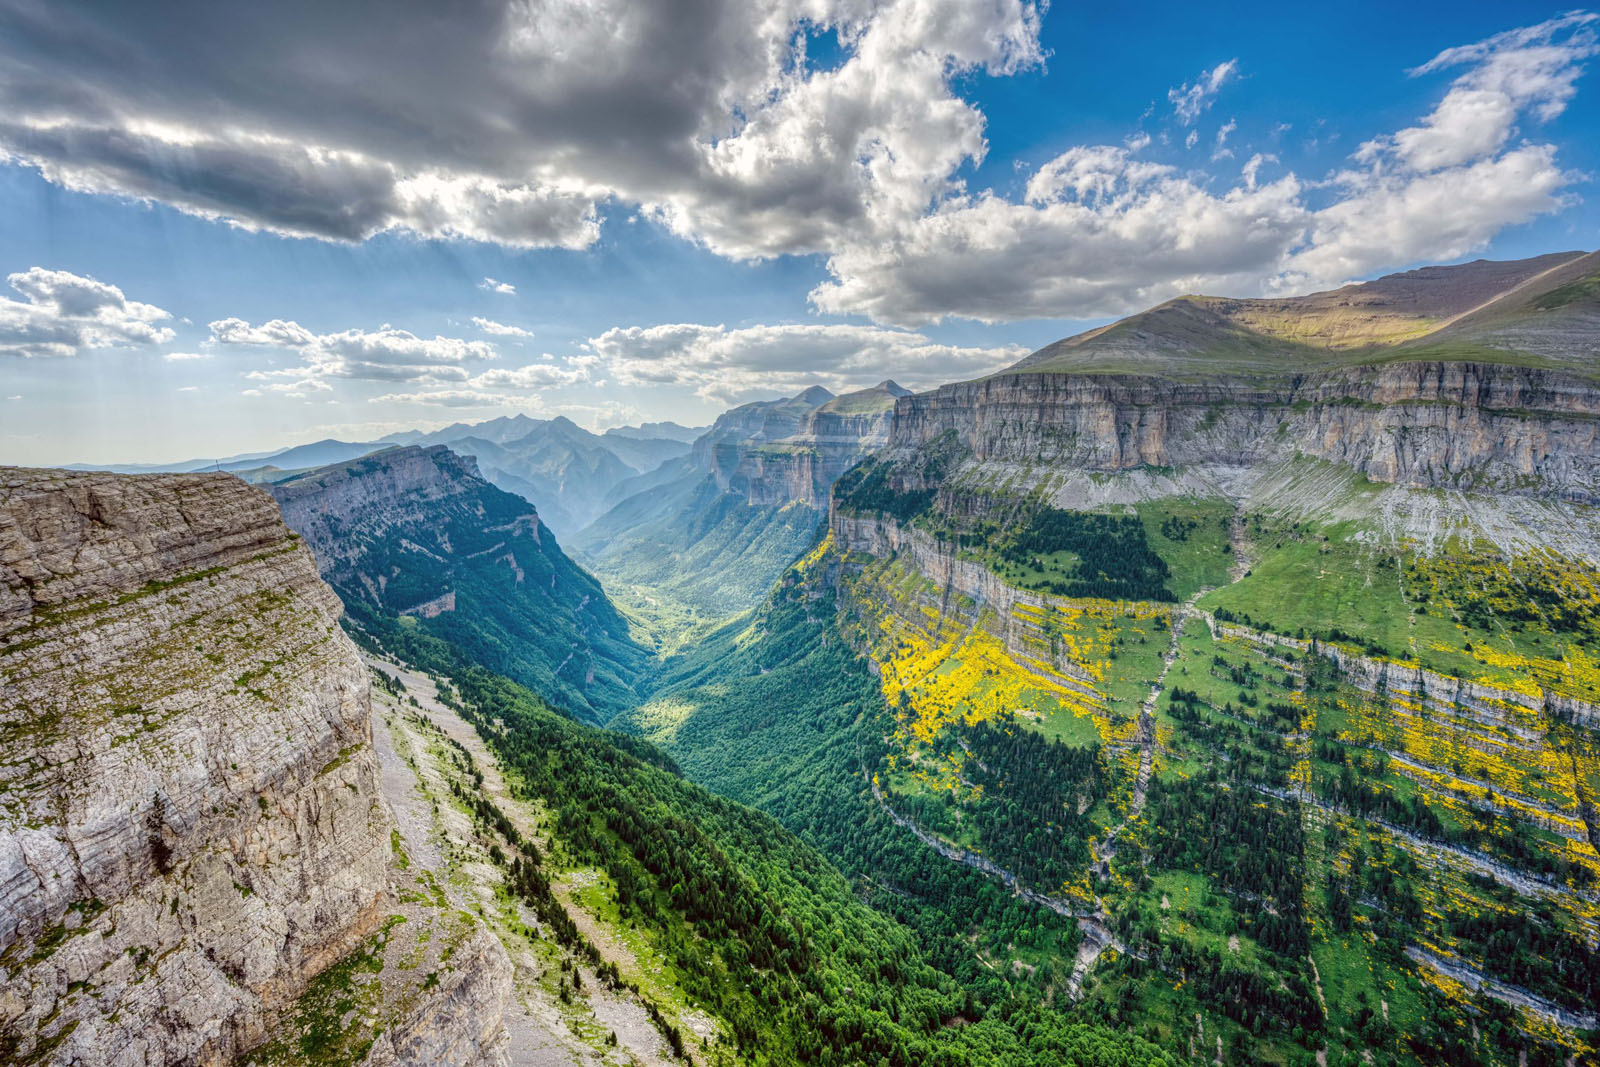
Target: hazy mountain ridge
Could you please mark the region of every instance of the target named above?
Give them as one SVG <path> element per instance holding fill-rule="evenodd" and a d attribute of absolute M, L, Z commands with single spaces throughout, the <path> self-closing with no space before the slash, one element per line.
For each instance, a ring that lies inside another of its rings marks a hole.
<path fill-rule="evenodd" d="M 639 611 L 657 620 L 666 632 L 682 632 L 681 610 L 693 610 L 701 623 L 754 607 L 783 572 L 812 542 L 834 480 L 867 453 L 887 443 L 894 402 L 908 391 L 889 381 L 837 397 L 818 386 L 790 398 L 744 404 L 721 415 L 687 455 L 619 485 L 607 502 L 608 508 L 572 541 L 592 568 Z"/>
<path fill-rule="evenodd" d="M 574 532 L 601 512 L 601 503 L 620 482 L 652 471 L 669 460 L 686 454 L 698 431 L 669 422 L 617 428 L 595 435 L 561 416 L 547 421 L 519 414 L 473 424 L 459 423 L 434 431 L 404 430 L 370 442 L 347 442 L 330 439 L 284 449 L 209 460 L 196 459 L 173 464 L 78 464 L 68 469 L 112 471 L 122 473 L 170 473 L 209 470 L 229 471 L 252 483 L 276 482 L 310 470 L 368 455 L 398 445 L 450 444 L 460 453 L 477 456 L 484 476 L 505 490 L 521 495 L 541 509 L 546 520 L 563 533 Z"/>

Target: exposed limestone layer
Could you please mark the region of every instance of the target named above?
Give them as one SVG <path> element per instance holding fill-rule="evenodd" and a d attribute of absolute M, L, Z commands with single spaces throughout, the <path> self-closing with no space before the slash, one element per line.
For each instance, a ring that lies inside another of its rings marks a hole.
<path fill-rule="evenodd" d="M 358 619 L 371 611 L 411 615 L 425 621 L 439 620 L 437 633 L 461 644 L 502 649 L 496 669 L 577 715 L 598 723 L 636 698 L 634 688 L 649 654 L 631 639 L 629 625 L 596 580 L 569 559 L 527 499 L 502 490 L 480 477 L 475 461 L 441 446 L 405 446 L 314 471 L 271 486 L 288 526 L 303 535 L 316 556 L 321 573 Z"/>
<path fill-rule="evenodd" d="M 476 461 L 439 444 L 425 448 L 401 448 L 330 468 L 273 489 L 287 525 L 304 535 L 315 548 L 324 573 L 337 576 L 366 551 L 370 542 L 383 538 L 388 531 L 427 522 L 440 501 L 468 496 L 482 481 Z M 536 542 L 540 537 L 540 524 L 532 507 L 528 508 L 526 522 Z"/>
<path fill-rule="evenodd" d="M 1202 464 L 1251 465 L 1298 453 L 1350 466 L 1374 481 L 1419 488 L 1454 488 L 1559 494 L 1569 499 L 1600 502 L 1600 389 L 1576 376 L 1549 370 L 1494 364 L 1418 362 L 1341 370 L 1297 379 L 1277 387 L 1230 382 L 1195 383 L 1122 375 L 1012 374 L 951 385 L 896 401 L 891 447 L 909 450 L 950 434 L 978 460 L 1112 471 Z"/>
<path fill-rule="evenodd" d="M 794 432 L 778 440 L 751 441 L 744 448 L 717 454 L 719 462 L 735 459 L 731 468 L 716 471 L 723 485 L 745 493 L 750 504 L 780 506 L 799 500 L 820 511 L 825 509 L 833 483 L 860 459 L 889 443 L 895 400 L 910 393 L 890 380 L 872 388 L 836 397 L 807 414 Z"/>
<path fill-rule="evenodd" d="M 309 981 L 370 934 L 389 908 L 390 816 L 379 792 L 370 734 L 367 674 L 336 622 L 340 604 L 318 577 L 312 555 L 284 526 L 270 497 L 228 475 L 125 476 L 0 468 L 0 970 L 0 1056 L 59 1063 L 152 1065 L 224 1063 L 260 1042 Z M 447 1017 L 433 1011 L 432 1043 L 450 1042 Z"/>

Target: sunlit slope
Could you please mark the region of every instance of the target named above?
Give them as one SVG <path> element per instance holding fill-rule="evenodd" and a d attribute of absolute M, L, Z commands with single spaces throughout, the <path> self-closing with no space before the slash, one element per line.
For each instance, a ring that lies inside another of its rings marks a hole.
<path fill-rule="evenodd" d="M 1185 1053 L 1191 1045 L 1243 1061 L 1296 1062 L 1327 1049 L 1330 1063 L 1370 1050 L 1391 1062 L 1433 1062 L 1452 1054 L 1505 1065 L 1591 1054 L 1600 910 L 1600 692 L 1592 509 L 1530 497 L 1505 504 L 1463 496 L 1440 512 L 1437 493 L 1381 486 L 1325 463 L 1300 459 L 1232 484 L 1239 496 L 1185 494 L 1182 471 L 1103 476 L 1102 489 L 1132 502 L 1065 509 L 958 458 L 905 454 L 865 466 L 839 484 L 828 539 L 791 573 L 770 607 L 680 664 L 657 699 L 618 722 L 664 744 L 696 779 L 772 810 L 878 888 L 873 897 L 916 917 L 967 915 L 976 960 L 1027 968 L 1042 992 Z M 922 861 L 987 880 L 1031 912 L 1041 934 L 1017 940 L 1011 912 L 974 906 L 946 885 L 919 891 Z M 925 851 L 921 862 L 905 851 L 908 832 Z"/>
<path fill-rule="evenodd" d="M 1158 374 L 1179 379 L 1222 374 L 1254 379 L 1295 376 L 1314 370 L 1421 359 L 1474 360 L 1566 369 L 1590 377 L 1597 375 L 1593 337 L 1600 320 L 1600 253 L 1566 252 L 1511 262 L 1477 261 L 1456 266 L 1423 268 L 1304 297 L 1256 300 L 1187 295 L 1104 327 L 1051 344 L 1020 361 L 1012 370 L 1039 373 L 1081 373 Z"/>

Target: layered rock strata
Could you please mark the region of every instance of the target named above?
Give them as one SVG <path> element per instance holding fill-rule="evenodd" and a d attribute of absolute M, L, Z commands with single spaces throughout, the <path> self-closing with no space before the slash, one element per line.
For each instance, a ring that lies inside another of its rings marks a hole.
<path fill-rule="evenodd" d="M 1557 494 L 1573 501 L 1600 502 L 1600 388 L 1572 373 L 1506 364 L 1418 362 L 1330 371 L 1262 385 L 1222 379 L 1201 383 L 1140 376 L 1013 373 L 946 386 L 896 401 L 890 445 L 893 449 L 911 450 L 949 436 L 978 460 L 1114 471 L 1205 464 L 1244 466 L 1297 453 L 1350 466 L 1372 480 L 1415 488 L 1452 488 Z"/>
<path fill-rule="evenodd" d="M 125 476 L 0 468 L 0 971 L 0 1059 L 52 1063 L 165 1065 L 226 1063 L 268 1040 L 316 978 L 392 919 L 390 814 L 380 794 L 372 750 L 367 673 L 337 622 L 340 605 L 269 496 L 228 475 Z M 376 1062 L 422 1062 L 407 1052 L 459 1045 L 447 1001 L 480 977 L 464 967 L 440 991 L 409 1005 L 407 1034 L 372 1052 Z"/>

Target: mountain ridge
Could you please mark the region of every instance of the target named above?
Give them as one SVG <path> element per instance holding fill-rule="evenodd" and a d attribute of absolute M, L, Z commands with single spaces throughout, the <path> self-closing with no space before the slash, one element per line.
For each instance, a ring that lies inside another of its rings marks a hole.
<path fill-rule="evenodd" d="M 291 528 L 305 537 L 317 556 L 320 571 L 357 619 L 372 611 L 412 617 L 420 629 L 446 637 L 474 651 L 487 666 L 520 681 L 553 702 L 593 721 L 630 698 L 647 656 L 596 580 L 566 556 L 532 504 L 483 480 L 474 460 L 442 445 L 398 447 L 269 486 Z"/>
<path fill-rule="evenodd" d="M 1454 266 L 1425 267 L 1309 296 L 1255 299 L 1185 296 L 1041 348 L 995 376 L 1024 373 L 1148 373 L 1171 376 L 1224 375 L 1259 378 L 1292 376 L 1302 371 L 1414 359 L 1451 358 L 1450 346 L 1457 346 L 1456 358 L 1536 363 L 1594 376 L 1593 362 L 1575 356 L 1554 337 L 1507 332 L 1538 318 L 1538 301 L 1600 274 L 1600 253 L 1568 252 L 1504 262 L 1481 260 Z M 1551 309 L 1566 335 L 1592 333 L 1600 316 L 1600 289 Z"/>

